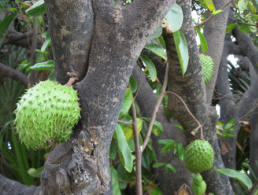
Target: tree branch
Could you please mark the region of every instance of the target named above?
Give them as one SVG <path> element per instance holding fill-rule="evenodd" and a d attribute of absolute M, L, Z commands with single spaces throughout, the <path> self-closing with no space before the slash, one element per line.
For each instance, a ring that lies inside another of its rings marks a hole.
<path fill-rule="evenodd" d="M 33 193 L 37 194 L 36 192 L 38 191 L 38 187 L 34 186 L 27 186 L 20 183 L 7 178 L 0 174 L 0 189 L 1 195 L 18 195 L 16 194 L 22 195 L 35 194 Z"/>
<path fill-rule="evenodd" d="M 235 28 L 233 31 L 233 35 L 236 37 L 237 41 L 237 43 L 243 55 L 247 56 L 250 60 L 254 67 L 256 74 L 258 74 L 258 50 L 257 48 L 252 41 L 248 35 L 241 32 L 239 28 Z"/>
<path fill-rule="evenodd" d="M 77 77 L 81 80 L 86 74 L 88 58 L 93 31 L 93 13 L 91 0 L 45 0 L 47 10 L 49 30 L 50 30 L 53 51 L 56 64 L 57 79 L 60 83 L 65 84 L 69 79 L 68 73 L 72 74 Z"/>
<path fill-rule="evenodd" d="M 0 64 L 0 71 L 2 74 L 3 75 L 11 78 L 22 83 L 23 84 L 27 86 L 28 82 L 28 80 L 26 76 L 27 75 L 25 75 L 21 72 L 20 71 L 7 66 L 1 63 Z"/>
<path fill-rule="evenodd" d="M 204 34 L 208 42 L 208 50 L 207 55 L 211 56 L 214 62 L 214 70 L 213 75 L 211 80 L 206 86 L 207 101 L 210 105 L 212 100 L 216 83 L 219 68 L 221 60 L 223 48 L 224 48 L 224 44 L 226 28 L 229 14 L 230 10 L 230 6 L 227 6 L 222 13 L 219 14 L 211 20 L 205 24 L 204 30 Z M 214 0 L 214 5 L 215 3 L 216 8 L 220 8 L 228 2 L 228 0 Z"/>
<path fill-rule="evenodd" d="M 232 53 L 232 44 L 236 45 L 229 40 L 224 42 L 224 46 L 223 53 L 220 66 L 219 68 L 218 77 L 216 83 L 216 91 L 215 89 L 216 100 L 218 100 L 221 107 L 221 118 L 227 120 L 222 122 L 226 122 L 232 118 L 235 112 L 235 104 L 232 92 L 231 92 L 229 84 L 229 78 L 227 68 L 227 57 L 229 53 Z"/>

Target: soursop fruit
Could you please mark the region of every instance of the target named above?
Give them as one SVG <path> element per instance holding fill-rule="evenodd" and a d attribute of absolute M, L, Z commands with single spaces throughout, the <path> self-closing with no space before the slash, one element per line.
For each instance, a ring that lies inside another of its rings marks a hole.
<path fill-rule="evenodd" d="M 191 186 L 192 190 L 193 191 L 195 195 L 204 195 L 206 190 L 207 186 L 201 175 L 198 173 L 199 174 L 195 174 L 193 178 L 193 181 Z"/>
<path fill-rule="evenodd" d="M 53 144 L 62 142 L 68 140 L 72 132 L 72 129 L 78 121 L 80 117 L 80 109 L 78 101 L 78 96 L 76 91 L 71 87 L 65 86 L 49 80 L 38 83 L 38 84 L 33 87 L 27 90 L 25 94 L 21 98 L 17 105 L 15 112 L 16 116 L 15 123 L 18 135 L 22 143 L 23 143 L 29 148 L 35 149 L 48 148 Z"/>
<path fill-rule="evenodd" d="M 204 78 L 206 85 L 210 81 L 213 75 L 214 68 L 214 64 L 213 60 L 210 56 L 202 54 L 200 54 L 200 60 L 202 68 L 202 70 Z"/>
<path fill-rule="evenodd" d="M 207 140 L 195 140 L 187 146 L 185 153 L 184 159 L 186 166 L 191 172 L 196 173 L 200 173 L 207 170 L 211 169 L 213 165 L 214 159 L 214 152 L 212 147 Z"/>

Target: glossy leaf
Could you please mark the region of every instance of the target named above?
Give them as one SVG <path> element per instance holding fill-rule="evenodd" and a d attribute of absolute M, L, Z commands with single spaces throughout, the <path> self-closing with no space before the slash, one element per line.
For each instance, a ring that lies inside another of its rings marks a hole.
<path fill-rule="evenodd" d="M 133 129 L 132 125 L 127 125 L 121 124 L 121 126 L 122 128 L 127 141 L 133 138 L 134 136 Z M 140 133 L 143 127 L 143 120 L 139 118 L 136 119 L 137 123 L 137 129 L 138 133 Z M 129 121 L 132 122 L 132 120 Z"/>
<path fill-rule="evenodd" d="M 131 89 L 129 88 L 127 88 L 125 94 L 122 104 L 122 106 L 120 112 L 120 117 L 121 117 L 127 114 L 132 104 L 133 98 L 133 94 Z"/>
<path fill-rule="evenodd" d="M 130 75 L 129 84 L 130 82 L 130 87 L 133 93 L 135 93 L 137 90 L 138 86 L 137 82 L 132 75 L 131 77 Z"/>
<path fill-rule="evenodd" d="M 224 127 L 225 130 L 227 130 L 233 127 L 235 127 L 236 124 L 235 119 L 232 119 L 226 123 Z"/>
<path fill-rule="evenodd" d="M 224 11 L 220 9 L 218 10 L 214 10 L 212 11 L 212 15 L 214 15 L 214 16 Z"/>
<path fill-rule="evenodd" d="M 46 39 L 48 40 L 45 40 L 43 44 L 42 43 L 41 51 L 46 51 L 46 50 L 51 44 L 52 43 L 50 39 Z"/>
<path fill-rule="evenodd" d="M 165 60 L 167 60 L 166 53 L 165 49 L 159 45 L 154 43 L 149 43 L 151 44 L 148 44 L 144 47 L 149 50 L 158 56 L 164 59 Z"/>
<path fill-rule="evenodd" d="M 0 40 L 1 42 L 4 37 L 9 28 L 10 25 L 15 18 L 17 14 L 15 13 L 13 13 L 7 16 L 1 21 L 0 22 Z"/>
<path fill-rule="evenodd" d="M 208 50 L 208 43 L 204 35 L 200 30 L 200 28 L 198 28 L 197 31 L 198 35 L 200 39 L 201 47 L 203 53 L 206 53 Z"/>
<path fill-rule="evenodd" d="M 232 169 L 227 168 L 223 168 L 221 169 L 217 169 L 216 172 L 227 176 L 235 179 L 240 182 L 243 186 L 247 188 L 248 190 L 251 189 L 253 184 L 251 179 L 248 177 L 246 173 L 242 172 Z"/>
<path fill-rule="evenodd" d="M 29 8 L 25 11 L 27 15 L 32 16 L 37 16 L 42 14 L 46 12 L 46 8 L 45 5 L 44 0 L 40 0 L 35 3 Z"/>
<path fill-rule="evenodd" d="M 246 0 L 239 0 L 237 5 L 238 5 L 239 10 L 241 11 L 246 10 L 248 5 L 248 1 Z"/>
<path fill-rule="evenodd" d="M 54 66 L 54 61 L 52 60 L 48 60 L 48 61 L 37 63 L 30 67 L 30 70 L 37 70 L 35 71 L 44 70 L 53 70 L 55 65 Z"/>
<path fill-rule="evenodd" d="M 162 192 L 160 188 L 159 187 L 155 187 L 151 192 L 151 195 L 162 195 Z"/>
<path fill-rule="evenodd" d="M 115 160 L 117 152 L 117 145 L 115 143 L 114 138 L 111 143 L 110 148 L 109 155 L 110 159 Z"/>
<path fill-rule="evenodd" d="M 237 28 L 237 24 L 229 24 L 228 26 L 227 24 L 226 33 L 230 33 L 236 26 Z"/>
<path fill-rule="evenodd" d="M 169 25 L 168 28 L 173 32 L 180 30 L 181 27 L 183 23 L 183 13 L 182 9 L 178 4 L 174 3 L 171 8 L 168 12 L 165 18 L 167 21 Z"/>
<path fill-rule="evenodd" d="M 163 127 L 161 123 L 157 121 L 154 121 L 154 124 L 152 129 L 152 133 L 156 136 L 160 135 L 163 131 Z M 150 118 L 143 117 L 145 118 L 143 119 L 149 123 L 150 122 Z"/>
<path fill-rule="evenodd" d="M 176 171 L 175 167 L 171 164 L 170 165 L 169 163 L 165 165 L 165 171 L 170 172 L 168 171 L 175 173 Z"/>
<path fill-rule="evenodd" d="M 117 195 L 121 195 L 121 193 L 119 185 L 119 179 L 118 174 L 114 167 L 111 167 L 110 170 L 111 170 L 112 186 L 113 194 Z"/>
<path fill-rule="evenodd" d="M 176 148 L 177 152 L 178 160 L 183 161 L 184 159 L 184 152 L 185 150 L 183 144 L 180 142 L 178 142 L 177 145 L 177 150 Z"/>
<path fill-rule="evenodd" d="M 181 31 L 177 31 L 173 33 L 175 43 L 177 52 L 179 59 L 180 64 L 182 72 L 183 76 L 184 75 L 187 69 L 189 60 L 188 48 L 186 40 L 184 35 Z"/>
<path fill-rule="evenodd" d="M 118 123 L 115 131 L 118 144 L 118 148 L 120 151 L 123 157 L 124 163 L 124 168 L 129 172 L 131 172 L 133 168 L 133 156 L 127 142 L 123 131 L 120 125 Z"/>
<path fill-rule="evenodd" d="M 212 12 L 216 9 L 214 5 L 213 0 L 204 0 L 204 2 L 210 11 Z"/>
<path fill-rule="evenodd" d="M 162 27 L 160 26 L 158 27 L 157 27 L 153 34 L 152 33 L 151 39 L 154 39 L 160 37 L 162 33 Z"/>
<path fill-rule="evenodd" d="M 158 162 L 154 164 L 153 165 L 154 168 L 158 168 L 166 165 L 166 163 L 162 162 Z"/>
<path fill-rule="evenodd" d="M 142 54 L 140 57 L 141 60 L 146 67 L 146 68 L 148 71 L 148 76 L 153 82 L 156 81 L 157 77 L 157 73 L 155 65 L 152 61 L 148 56 Z"/>

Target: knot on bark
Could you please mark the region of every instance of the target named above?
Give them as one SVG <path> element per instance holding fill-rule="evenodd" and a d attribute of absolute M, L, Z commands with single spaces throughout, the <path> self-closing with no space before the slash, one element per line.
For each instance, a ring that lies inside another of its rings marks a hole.
<path fill-rule="evenodd" d="M 84 160 L 78 153 L 74 153 L 72 156 L 72 159 L 68 166 L 68 174 L 70 175 L 72 184 L 77 186 L 78 187 L 82 188 L 88 185 L 92 180 L 92 175 L 91 171 L 93 170 L 87 170 L 87 166 L 86 168 L 83 161 Z"/>

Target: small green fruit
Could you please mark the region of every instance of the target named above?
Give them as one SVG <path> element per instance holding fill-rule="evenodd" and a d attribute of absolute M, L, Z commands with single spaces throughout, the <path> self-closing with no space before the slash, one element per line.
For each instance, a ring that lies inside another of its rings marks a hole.
<path fill-rule="evenodd" d="M 202 54 L 200 54 L 200 58 L 202 69 L 203 74 L 206 85 L 210 81 L 213 75 L 214 68 L 214 64 L 213 60 L 210 56 Z"/>
<path fill-rule="evenodd" d="M 196 140 L 187 146 L 185 153 L 184 159 L 186 166 L 191 172 L 196 173 L 200 173 L 207 170 L 211 169 L 213 165 L 214 159 L 214 152 L 212 147 L 207 140 Z"/>
<path fill-rule="evenodd" d="M 204 194 L 206 191 L 207 186 L 205 182 L 200 174 L 195 174 L 193 180 L 193 182 L 191 186 L 192 190 L 193 191 L 195 195 L 204 195 Z"/>
<path fill-rule="evenodd" d="M 27 90 L 27 92 L 23 95 L 18 103 L 15 111 L 16 117 L 15 121 L 17 132 L 22 143 L 23 143 L 29 148 L 35 149 L 48 148 L 52 145 L 51 144 L 62 142 L 68 140 L 72 132 L 72 129 L 78 121 L 80 117 L 80 109 L 78 101 L 78 96 L 76 91 L 71 87 L 65 86 L 52 81 L 47 80 L 42 82 Z"/>

